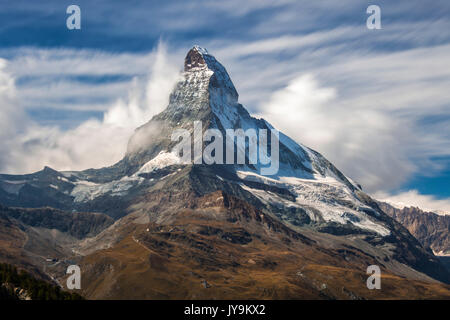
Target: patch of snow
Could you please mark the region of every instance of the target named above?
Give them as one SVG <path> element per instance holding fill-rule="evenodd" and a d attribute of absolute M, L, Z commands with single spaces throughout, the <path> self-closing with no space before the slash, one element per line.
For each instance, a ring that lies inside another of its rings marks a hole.
<path fill-rule="evenodd" d="M 133 175 L 129 177 L 125 176 L 118 180 L 117 180 L 102 184 L 98 184 L 87 180 L 80 180 L 74 183 L 75 186 L 70 195 L 74 197 L 74 202 L 82 202 L 91 201 L 96 198 L 107 194 L 111 196 L 121 196 L 126 195 L 127 191 L 145 180 L 145 179 L 139 176 L 139 174 L 146 173 L 172 165 L 181 163 L 181 159 L 173 153 L 161 151 L 156 157 L 146 163 Z M 164 177 L 164 178 L 176 173 L 175 172 Z M 150 179 L 150 181 L 154 181 L 154 179 Z"/>
<path fill-rule="evenodd" d="M 181 162 L 181 158 L 179 158 L 176 154 L 171 152 L 161 151 L 156 157 L 149 161 L 140 168 L 135 174 L 135 176 L 136 176 L 143 173 L 148 173 L 153 171 L 156 169 L 160 169 L 171 165 L 180 164 Z"/>
<path fill-rule="evenodd" d="M 84 180 L 82 181 L 76 181 L 75 186 L 70 195 L 76 198 L 73 200 L 76 202 L 82 202 L 91 201 L 100 196 L 107 194 L 111 196 L 121 196 L 126 195 L 127 191 L 133 187 L 137 185 L 145 179 L 139 177 L 133 176 L 129 177 L 125 176 L 119 180 L 117 180 L 102 184 L 99 184 Z"/>
<path fill-rule="evenodd" d="M 24 184 L 28 181 L 24 180 L 5 180 L 1 181 L 9 184 Z"/>
<path fill-rule="evenodd" d="M 61 177 L 62 176 L 58 176 L 57 179 L 65 182 L 72 183 L 72 182 L 68 180 L 65 176 Z"/>
<path fill-rule="evenodd" d="M 80 178 L 79 176 L 79 172 L 73 171 L 62 171 L 60 172 L 64 177 L 69 178 L 73 177 Z"/>

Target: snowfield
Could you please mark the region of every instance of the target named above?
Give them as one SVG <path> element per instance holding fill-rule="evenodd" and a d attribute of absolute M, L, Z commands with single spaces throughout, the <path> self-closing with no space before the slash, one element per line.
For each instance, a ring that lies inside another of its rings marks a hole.
<path fill-rule="evenodd" d="M 242 183 L 241 187 L 253 194 L 265 203 L 279 204 L 288 207 L 296 207 L 303 208 L 307 213 L 311 220 L 317 221 L 316 210 L 320 212 L 321 218 L 327 222 L 334 222 L 342 224 L 350 223 L 356 227 L 377 233 L 382 236 L 390 235 L 390 231 L 381 224 L 374 221 L 363 209 L 375 212 L 369 207 L 361 203 L 350 188 L 335 178 L 331 177 L 323 177 L 319 175 L 315 175 L 314 179 L 306 179 L 294 177 L 279 177 L 275 179 L 259 175 L 253 172 L 247 171 L 238 171 L 237 174 L 243 181 L 252 181 L 287 189 L 293 193 L 296 197 L 295 202 L 283 198 L 270 191 L 262 190 L 249 187 Z"/>
<path fill-rule="evenodd" d="M 156 169 L 160 169 L 171 165 L 180 164 L 182 159 L 175 154 L 171 152 L 161 151 L 156 157 L 149 161 L 140 168 L 134 175 L 137 176 L 140 174 L 144 173 L 148 173 L 153 171 Z"/>

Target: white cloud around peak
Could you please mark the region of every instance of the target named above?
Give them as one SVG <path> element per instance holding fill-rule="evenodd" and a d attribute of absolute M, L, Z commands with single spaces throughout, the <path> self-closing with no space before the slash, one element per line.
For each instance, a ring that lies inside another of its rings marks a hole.
<path fill-rule="evenodd" d="M 155 114 L 161 111 L 168 102 L 169 94 L 179 75 L 179 70 L 168 61 L 165 45 L 161 44 L 153 55 L 153 64 L 149 69 L 149 80 L 144 90 L 134 80 L 134 85 L 129 90 L 128 98 L 118 100 L 106 109 L 103 120 L 91 119 L 85 121 L 75 128 L 64 131 L 56 127 L 48 126 L 41 126 L 28 117 L 21 106 L 14 83 L 14 78 L 6 71 L 7 61 L 0 59 L 0 102 L 2 106 L 2 116 L 0 120 L 0 127 L 1 149 L 6 151 L 0 154 L 0 169 L 6 173 L 27 173 L 40 170 L 46 165 L 58 170 L 80 170 L 111 165 L 122 158 L 126 150 L 128 139 L 137 127 L 145 123 Z"/>

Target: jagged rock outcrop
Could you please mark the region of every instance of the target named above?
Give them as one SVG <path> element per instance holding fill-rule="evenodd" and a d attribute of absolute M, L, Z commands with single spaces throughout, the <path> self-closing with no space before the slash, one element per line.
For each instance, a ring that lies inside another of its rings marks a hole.
<path fill-rule="evenodd" d="M 411 234 L 419 240 L 424 247 L 430 248 L 437 254 L 446 255 L 450 255 L 450 215 L 440 215 L 432 212 L 428 212 L 416 207 L 405 207 L 401 209 L 392 206 L 386 203 L 379 203 L 383 211 L 406 227 Z"/>

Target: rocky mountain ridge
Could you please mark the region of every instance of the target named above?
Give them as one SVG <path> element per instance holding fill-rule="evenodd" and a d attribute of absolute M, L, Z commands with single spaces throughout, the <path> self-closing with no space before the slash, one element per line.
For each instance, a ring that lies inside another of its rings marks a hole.
<path fill-rule="evenodd" d="M 408 231 L 420 241 L 423 246 L 431 248 L 435 254 L 444 255 L 450 255 L 450 215 L 441 215 L 431 212 L 424 211 L 417 207 L 405 207 L 401 209 L 393 207 L 393 206 L 387 203 L 380 203 L 381 209 L 408 229 Z"/>

